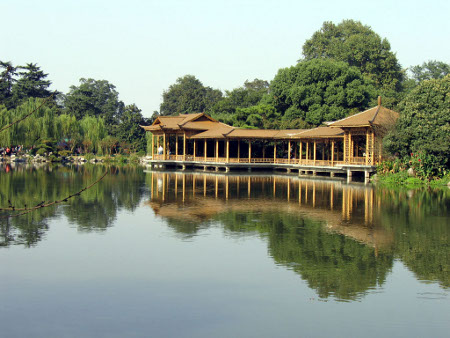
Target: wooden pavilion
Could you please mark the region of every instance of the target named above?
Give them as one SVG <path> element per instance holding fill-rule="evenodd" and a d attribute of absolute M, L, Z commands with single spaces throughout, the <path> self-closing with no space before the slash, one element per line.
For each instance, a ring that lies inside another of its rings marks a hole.
<path fill-rule="evenodd" d="M 283 167 L 314 172 L 320 169 L 327 169 L 326 172 L 339 172 L 339 168 L 351 175 L 351 171 L 374 171 L 375 167 L 382 159 L 382 151 L 381 142 L 388 129 L 394 125 L 399 114 L 382 106 L 379 99 L 379 105 L 341 120 L 327 123 L 317 128 L 302 130 L 273 130 L 236 128 L 217 121 L 204 113 L 177 115 L 179 116 L 159 116 L 151 126 L 142 126 L 145 130 L 152 133 L 151 163 L 166 165 L 197 166 L 221 168 L 246 167 Z"/>

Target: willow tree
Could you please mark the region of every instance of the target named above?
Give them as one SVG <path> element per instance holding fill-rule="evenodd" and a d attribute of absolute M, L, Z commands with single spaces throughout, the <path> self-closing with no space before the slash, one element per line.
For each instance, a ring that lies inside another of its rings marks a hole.
<path fill-rule="evenodd" d="M 96 152 L 100 149 L 99 145 L 99 141 L 106 137 L 107 133 L 105 126 L 105 122 L 104 122 L 103 118 L 98 118 L 90 116 L 85 116 L 80 122 L 81 129 L 83 138 L 83 144 L 86 152 Z"/>

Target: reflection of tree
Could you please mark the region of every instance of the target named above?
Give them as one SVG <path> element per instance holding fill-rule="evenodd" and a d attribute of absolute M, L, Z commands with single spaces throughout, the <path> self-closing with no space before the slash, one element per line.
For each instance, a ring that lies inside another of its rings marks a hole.
<path fill-rule="evenodd" d="M 333 296 L 341 300 L 354 300 L 364 294 L 367 290 L 383 283 L 392 266 L 393 255 L 388 253 L 380 253 L 376 255 L 374 249 L 344 236 L 325 231 L 321 222 L 310 220 L 299 215 L 276 212 L 261 212 L 244 214 L 228 213 L 218 217 L 224 224 L 226 229 L 233 231 L 245 232 L 246 230 L 259 233 L 268 238 L 269 252 L 277 263 L 285 265 L 301 275 L 302 279 L 306 280 L 309 286 L 317 291 L 320 297 L 325 297 Z"/>
<path fill-rule="evenodd" d="M 450 193 L 449 189 L 395 191 L 386 189 L 379 192 L 384 202 L 381 223 L 390 226 L 395 235 L 395 253 L 416 275 L 420 280 L 436 280 L 444 287 L 450 287 L 450 252 L 449 248 L 450 226 L 448 212 L 450 205 Z"/>
<path fill-rule="evenodd" d="M 40 209 L 28 214 L 18 217 L 0 219 L 0 245 L 20 244 L 33 245 L 41 239 L 48 227 L 48 220 L 59 215 L 60 211 L 73 223 L 78 225 L 79 229 L 84 231 L 103 230 L 112 224 L 116 217 L 118 209 L 134 210 L 140 202 L 143 194 L 142 186 L 144 175 L 140 169 L 132 167 L 122 167 L 113 169 L 113 174 L 108 175 L 96 185 L 85 191 L 81 195 L 70 200 L 62 208 L 52 207 Z M 82 167 L 58 167 L 54 168 L 48 167 L 38 170 L 31 168 L 20 167 L 7 174 L 0 174 L 0 206 L 9 206 L 9 200 L 16 206 L 31 206 L 43 201 L 50 201 L 57 200 L 81 189 L 91 183 L 103 173 L 105 168 L 101 166 L 86 165 Z"/>
<path fill-rule="evenodd" d="M 288 178 L 254 178 L 187 174 L 178 176 L 166 173 L 154 173 L 148 176 L 147 181 L 153 193 L 152 199 L 149 203 L 156 215 L 165 219 L 173 230 L 183 236 L 195 236 L 198 231 L 211 225 L 214 219 L 223 225 L 228 235 L 258 234 L 267 239 L 270 253 L 277 262 L 289 267 L 301 275 L 303 279 L 323 297 L 333 296 L 342 300 L 356 299 L 372 288 L 383 283 L 395 257 L 400 259 L 422 280 L 437 281 L 446 288 L 450 285 L 448 240 L 450 230 L 448 214 L 450 199 L 450 190 L 445 189 L 408 191 L 381 188 L 377 189 L 338 185 L 334 183 L 296 182 Z"/>

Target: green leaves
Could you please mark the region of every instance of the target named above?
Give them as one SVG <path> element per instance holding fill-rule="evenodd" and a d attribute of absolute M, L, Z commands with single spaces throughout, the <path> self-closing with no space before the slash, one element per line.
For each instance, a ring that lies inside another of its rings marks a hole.
<path fill-rule="evenodd" d="M 173 115 L 195 113 L 208 111 L 212 106 L 222 98 L 222 92 L 218 90 L 203 86 L 201 82 L 192 75 L 186 75 L 183 77 L 178 78 L 176 83 L 170 86 L 168 90 L 163 92 L 163 101 L 160 106 L 160 111 L 161 115 Z"/>
<path fill-rule="evenodd" d="M 105 80 L 97 80 L 80 78 L 80 86 L 71 86 L 69 93 L 63 97 L 64 113 L 73 114 L 77 119 L 81 119 L 86 116 L 90 116 L 103 117 L 107 126 L 109 126 L 118 123 L 124 110 L 124 103 L 119 100 L 119 95 L 114 85 Z"/>
<path fill-rule="evenodd" d="M 385 39 L 383 39 L 368 26 L 363 25 L 361 22 L 352 20 L 344 20 L 337 25 L 331 22 L 325 22 L 320 30 L 314 33 L 311 39 L 307 40 L 303 46 L 303 55 L 306 61 L 319 58 L 332 59 L 338 61 L 344 61 L 350 65 L 358 68 L 364 76 L 373 80 L 375 84 L 378 88 L 394 88 L 400 91 L 400 86 L 404 76 L 399 63 L 395 55 L 390 49 L 390 43 Z"/>
<path fill-rule="evenodd" d="M 296 117 L 301 117 L 308 123 L 316 126 L 328 120 L 336 120 L 344 117 L 356 109 L 361 110 L 368 107 L 371 100 L 375 99 L 376 93 L 373 84 L 362 75 L 357 68 L 351 67 L 344 62 L 340 62 L 324 59 L 316 59 L 308 61 L 303 61 L 292 67 L 280 70 L 271 83 L 270 87 L 276 109 L 284 115 L 289 115 L 296 111 Z"/>
<path fill-rule="evenodd" d="M 422 152 L 427 155 L 432 155 L 430 162 L 436 173 L 440 166 L 449 168 L 450 146 L 450 74 L 441 79 L 424 81 L 411 91 L 408 95 L 399 105 L 402 113 L 396 127 L 395 131 L 391 132 L 385 140 L 385 147 L 392 153 L 396 153 L 403 157 L 407 157 L 412 153 Z"/>

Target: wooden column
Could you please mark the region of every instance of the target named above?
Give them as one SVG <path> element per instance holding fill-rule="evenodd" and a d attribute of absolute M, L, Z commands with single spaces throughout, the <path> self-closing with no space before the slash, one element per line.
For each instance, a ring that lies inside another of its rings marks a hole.
<path fill-rule="evenodd" d="M 159 154 L 159 149 L 160 141 L 160 137 L 159 134 L 156 138 L 156 142 L 158 144 L 156 144 L 158 156 Z"/>
<path fill-rule="evenodd" d="M 367 127 L 366 132 L 366 139 L 365 156 L 365 162 L 367 166 L 369 163 L 369 150 L 370 152 L 369 144 L 370 140 L 369 135 L 369 130 Z"/>
<path fill-rule="evenodd" d="M 248 153 L 249 163 L 251 163 L 251 140 L 248 140 L 248 147 L 249 147 L 248 149 Z"/>
<path fill-rule="evenodd" d="M 263 145 L 262 154 L 264 160 L 265 158 L 265 152 L 266 148 L 265 150 L 266 143 L 264 140 Z"/>
<path fill-rule="evenodd" d="M 309 141 L 306 141 L 306 162 L 308 165 L 309 157 Z"/>
<path fill-rule="evenodd" d="M 204 160 L 206 163 L 207 159 L 207 141 L 205 138 L 204 143 Z"/>
<path fill-rule="evenodd" d="M 334 153 L 335 143 L 334 139 L 331 143 L 331 166 L 334 166 Z"/>
<path fill-rule="evenodd" d="M 196 159 L 196 141 L 194 138 L 194 147 L 193 152 L 194 162 Z"/>
<path fill-rule="evenodd" d="M 238 162 L 240 162 L 240 139 L 238 139 L 238 145 L 237 152 Z"/>
<path fill-rule="evenodd" d="M 276 157 L 277 147 L 277 143 L 275 140 L 274 145 L 274 163 L 276 163 Z"/>
<path fill-rule="evenodd" d="M 302 156 L 303 146 L 303 142 L 300 142 L 300 146 L 299 157 L 299 164 L 302 164 Z"/>
<path fill-rule="evenodd" d="M 175 159 L 177 160 L 178 150 L 178 141 L 179 137 L 178 136 L 180 135 L 176 134 L 175 150 L 175 157 L 176 155 Z"/>
<path fill-rule="evenodd" d="M 288 162 L 290 165 L 291 151 L 291 142 L 289 139 L 288 144 Z"/>
<path fill-rule="evenodd" d="M 317 149 L 316 144 L 316 140 L 314 140 L 314 147 L 313 151 L 314 149 L 313 160 L 314 166 L 316 163 L 316 151 Z"/>
<path fill-rule="evenodd" d="M 217 138 L 216 140 L 216 162 L 218 162 L 219 152 L 219 146 L 218 142 L 219 142 Z"/>
<path fill-rule="evenodd" d="M 163 158 L 165 161 L 166 157 L 166 135 L 164 132 L 163 137 L 163 154 L 164 154 Z"/>
<path fill-rule="evenodd" d="M 154 159 L 154 153 L 155 141 L 154 141 L 155 139 L 153 133 L 152 135 L 152 147 L 151 151 L 152 159 Z"/>
<path fill-rule="evenodd" d="M 186 158 L 186 135 L 184 132 L 183 137 L 183 159 L 185 162 Z"/>
<path fill-rule="evenodd" d="M 349 162 L 352 162 L 354 151 L 354 143 L 352 139 L 351 133 L 349 130 L 349 147 L 350 145 L 349 150 Z"/>
<path fill-rule="evenodd" d="M 229 160 L 229 139 L 227 139 L 226 142 L 226 161 L 228 164 Z"/>

